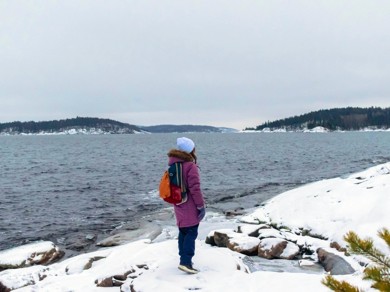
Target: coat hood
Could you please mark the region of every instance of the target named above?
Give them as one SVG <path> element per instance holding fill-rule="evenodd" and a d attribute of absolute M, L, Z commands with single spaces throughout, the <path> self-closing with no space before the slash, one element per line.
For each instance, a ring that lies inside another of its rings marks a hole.
<path fill-rule="evenodd" d="M 180 150 L 174 149 L 173 149 L 168 152 L 168 157 L 171 158 L 176 158 L 183 161 L 189 162 L 193 162 L 194 160 L 193 156 L 190 154 L 186 152 Z"/>

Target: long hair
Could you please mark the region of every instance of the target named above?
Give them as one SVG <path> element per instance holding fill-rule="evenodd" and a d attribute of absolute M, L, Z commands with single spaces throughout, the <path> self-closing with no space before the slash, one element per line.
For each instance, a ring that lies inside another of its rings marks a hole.
<path fill-rule="evenodd" d="M 194 163 L 197 164 L 197 157 L 195 153 L 195 147 L 190 154 L 193 158 L 194 159 Z"/>

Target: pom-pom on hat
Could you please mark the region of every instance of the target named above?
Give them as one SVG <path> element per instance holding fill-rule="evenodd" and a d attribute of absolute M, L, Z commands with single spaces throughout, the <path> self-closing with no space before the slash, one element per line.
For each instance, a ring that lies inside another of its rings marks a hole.
<path fill-rule="evenodd" d="M 185 137 L 180 137 L 182 138 L 177 138 L 177 149 L 185 152 L 190 153 L 194 150 L 195 146 L 194 142 L 190 139 Z"/>

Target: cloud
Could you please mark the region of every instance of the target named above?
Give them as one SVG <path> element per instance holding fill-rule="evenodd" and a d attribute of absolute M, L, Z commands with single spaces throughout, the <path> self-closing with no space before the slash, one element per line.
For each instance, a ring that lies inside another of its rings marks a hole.
<path fill-rule="evenodd" d="M 22 1 L 2 1 L 0 9 L 0 89 L 0 121 L 69 117 L 77 115 L 111 115 L 126 118 L 125 122 L 134 120 L 123 113 L 140 118 L 138 124 L 145 120 L 153 124 L 161 124 L 165 113 L 173 112 L 177 115 L 189 114 L 188 120 L 197 124 L 233 124 L 244 128 L 246 122 L 258 120 L 259 124 L 265 121 L 318 109 L 335 107 L 341 104 L 388 106 L 390 91 L 387 78 L 390 74 L 390 34 L 386 28 L 390 26 L 390 21 L 386 13 L 390 7 L 388 1 L 239 1 L 139 1 L 65 0 L 52 2 L 47 0 Z"/>

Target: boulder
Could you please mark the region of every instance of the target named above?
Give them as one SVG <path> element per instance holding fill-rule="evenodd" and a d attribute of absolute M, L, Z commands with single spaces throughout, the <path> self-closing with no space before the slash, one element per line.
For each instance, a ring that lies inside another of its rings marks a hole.
<path fill-rule="evenodd" d="M 261 240 L 260 239 L 260 243 L 258 247 L 258 256 L 268 259 L 286 259 L 290 260 L 295 258 L 300 251 L 299 247 L 295 244 L 291 242 L 282 239 L 276 238 L 266 238 Z"/>
<path fill-rule="evenodd" d="M 258 247 L 260 240 L 257 238 L 251 237 L 244 235 L 235 237 L 229 239 L 228 245 L 227 247 L 232 250 L 249 256 L 257 255 Z"/>
<path fill-rule="evenodd" d="M 214 232 L 214 237 L 213 235 L 215 245 L 219 247 L 228 247 L 229 239 L 229 238 L 234 237 L 234 231 L 232 230 L 218 230 Z"/>
<path fill-rule="evenodd" d="M 216 244 L 214 240 L 214 235 L 215 231 L 211 231 L 206 237 L 205 242 L 207 244 L 209 244 L 213 246 L 216 246 Z"/>
<path fill-rule="evenodd" d="M 222 247 L 226 247 L 234 251 L 247 255 L 257 255 L 257 251 L 260 240 L 257 238 L 251 237 L 245 234 L 241 233 L 237 233 L 230 229 L 223 229 L 221 230 L 217 230 L 210 233 L 206 239 L 206 243 L 214 243 L 215 246 Z"/>
<path fill-rule="evenodd" d="M 355 271 L 349 263 L 344 259 L 342 257 L 327 251 L 322 248 L 318 248 L 320 249 L 317 249 L 318 260 L 320 264 L 324 267 L 325 271 L 329 272 L 332 275 L 345 275 L 354 273 Z"/>
<path fill-rule="evenodd" d="M 69 250 L 76 251 L 80 251 L 87 250 L 96 240 L 96 236 L 95 236 L 91 234 L 86 235 L 83 233 L 77 233 L 79 234 L 74 234 L 67 238 L 65 245 L 65 248 Z"/>
<path fill-rule="evenodd" d="M 149 239 L 152 241 L 161 234 L 162 230 L 161 226 L 149 224 L 144 226 L 140 229 L 119 233 L 102 240 L 95 245 L 103 247 L 109 247 L 121 245 L 140 239 Z"/>
<path fill-rule="evenodd" d="M 47 265 L 52 263 L 56 261 L 61 258 L 65 254 L 55 244 L 49 241 L 42 241 L 21 246 L 6 250 L 0 252 L 0 270 L 26 267 L 34 265 Z"/>

